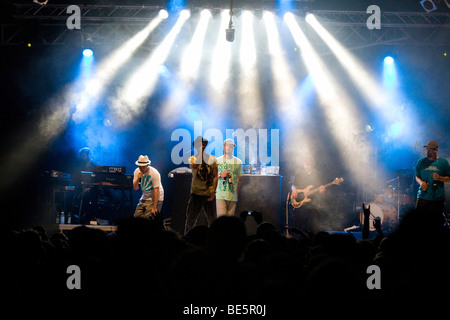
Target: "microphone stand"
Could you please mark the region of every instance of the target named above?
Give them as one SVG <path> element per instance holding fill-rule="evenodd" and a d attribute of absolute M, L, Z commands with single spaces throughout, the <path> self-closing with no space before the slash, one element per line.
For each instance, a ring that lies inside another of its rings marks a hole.
<path fill-rule="evenodd" d="M 229 42 L 233 42 L 234 40 L 235 35 L 235 31 L 233 28 L 232 15 L 233 17 L 233 0 L 230 0 L 230 8 L 229 17 L 230 15 L 228 29 L 224 30 L 226 31 L 226 40 Z"/>
<path fill-rule="evenodd" d="M 397 226 L 400 220 L 400 176 L 396 177 L 398 178 L 397 187 Z"/>
<path fill-rule="evenodd" d="M 231 29 L 232 29 L 233 26 L 232 21 L 232 16 L 234 15 L 233 10 L 233 0 L 230 0 L 230 7 L 229 16 L 230 16 L 228 28 Z"/>

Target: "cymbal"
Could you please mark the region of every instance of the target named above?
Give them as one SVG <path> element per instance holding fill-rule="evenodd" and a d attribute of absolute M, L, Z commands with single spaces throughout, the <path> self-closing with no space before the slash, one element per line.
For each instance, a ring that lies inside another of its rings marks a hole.
<path fill-rule="evenodd" d="M 389 183 L 399 179 L 399 177 L 398 177 L 391 179 L 385 182 L 388 183 Z"/>

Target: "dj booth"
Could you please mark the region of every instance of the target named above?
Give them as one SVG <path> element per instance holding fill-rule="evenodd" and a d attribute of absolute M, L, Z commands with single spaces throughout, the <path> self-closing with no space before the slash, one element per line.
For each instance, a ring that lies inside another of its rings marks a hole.
<path fill-rule="evenodd" d="M 242 183 L 236 208 L 235 215 L 239 216 L 242 211 L 249 212 L 255 211 L 262 213 L 262 220 L 272 223 L 281 230 L 284 225 L 284 217 L 282 214 L 284 206 L 284 202 L 281 196 L 281 188 L 282 176 L 276 175 L 244 174 L 242 177 Z M 190 194 L 192 175 L 190 171 L 186 170 L 185 172 L 179 173 L 175 171 L 169 175 L 172 181 L 172 199 L 170 211 L 171 217 L 171 228 L 176 231 L 182 234 L 184 233 L 186 210 Z M 205 214 L 201 212 L 197 225 L 206 224 Z"/>

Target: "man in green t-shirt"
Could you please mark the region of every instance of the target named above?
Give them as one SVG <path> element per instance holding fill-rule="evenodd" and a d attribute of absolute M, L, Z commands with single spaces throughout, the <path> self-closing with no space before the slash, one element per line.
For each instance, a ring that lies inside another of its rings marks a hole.
<path fill-rule="evenodd" d="M 428 212 L 429 218 L 433 218 L 440 223 L 444 222 L 443 217 L 443 213 L 445 205 L 445 197 L 444 182 L 450 182 L 450 167 L 448 161 L 445 159 L 437 156 L 438 148 L 438 143 L 435 141 L 429 141 L 426 146 L 423 147 L 427 149 L 427 156 L 418 160 L 416 165 L 415 176 L 416 182 L 420 185 L 417 196 L 416 209 Z"/>
<path fill-rule="evenodd" d="M 238 158 L 233 156 L 233 151 L 236 146 L 232 139 L 225 140 L 223 145 L 224 155 L 217 158 L 218 166 L 219 181 L 217 185 L 216 198 L 217 216 L 219 217 L 225 215 L 234 215 L 238 199 L 239 191 L 241 187 L 242 167 L 242 161 Z"/>

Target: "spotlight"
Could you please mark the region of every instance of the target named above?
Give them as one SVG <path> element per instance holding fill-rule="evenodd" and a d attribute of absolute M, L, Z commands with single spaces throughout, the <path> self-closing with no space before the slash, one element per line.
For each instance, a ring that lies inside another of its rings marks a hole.
<path fill-rule="evenodd" d="M 315 17 L 314 14 L 307 12 L 305 17 L 305 21 L 308 23 L 311 23 Z"/>
<path fill-rule="evenodd" d="M 394 60 L 391 56 L 387 56 L 386 58 L 385 56 L 384 63 L 389 65 L 393 64 Z"/>
<path fill-rule="evenodd" d="M 200 16 L 211 17 L 212 17 L 212 14 L 210 10 L 208 9 L 203 9 L 200 14 L 202 15 Z"/>
<path fill-rule="evenodd" d="M 162 8 L 159 12 L 159 17 L 162 19 L 167 19 L 169 15 L 167 11 L 163 9 Z"/>
<path fill-rule="evenodd" d="M 437 6 L 436 5 L 433 1 L 434 0 L 421 0 L 420 3 L 425 11 L 428 13 L 429 13 L 433 11 L 437 10 Z"/>
<path fill-rule="evenodd" d="M 159 65 L 158 72 L 160 75 L 165 75 L 167 71 L 167 67 L 165 65 L 161 65 L 160 67 Z"/>
<path fill-rule="evenodd" d="M 189 18 L 190 16 L 190 11 L 186 9 L 183 9 L 182 11 L 181 9 L 180 16 L 181 17 L 185 19 Z"/>
<path fill-rule="evenodd" d="M 93 51 L 90 49 L 85 49 L 83 50 L 83 54 L 85 57 L 89 57 L 93 55 Z"/>
<path fill-rule="evenodd" d="M 295 19 L 293 13 L 291 12 L 286 12 L 283 16 L 284 20 L 287 21 L 289 20 L 292 21 L 292 19 Z"/>

